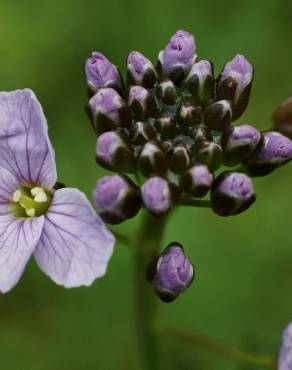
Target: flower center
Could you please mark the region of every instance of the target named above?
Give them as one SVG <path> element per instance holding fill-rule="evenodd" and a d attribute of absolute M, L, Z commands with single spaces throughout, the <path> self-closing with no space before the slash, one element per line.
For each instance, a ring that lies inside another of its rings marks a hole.
<path fill-rule="evenodd" d="M 14 192 L 12 198 L 12 207 L 13 211 L 17 217 L 37 217 L 42 215 L 47 212 L 51 202 L 52 198 L 52 194 L 47 191 L 41 187 L 35 187 L 31 188 L 27 186 L 23 186 Z"/>

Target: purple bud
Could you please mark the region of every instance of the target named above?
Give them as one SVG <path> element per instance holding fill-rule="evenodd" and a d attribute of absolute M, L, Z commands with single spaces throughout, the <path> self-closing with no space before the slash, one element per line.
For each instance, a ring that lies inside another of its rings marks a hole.
<path fill-rule="evenodd" d="M 160 83 L 157 88 L 157 94 L 164 104 L 169 105 L 174 105 L 176 102 L 178 95 L 176 87 L 174 83 L 170 80 L 165 80 Z"/>
<path fill-rule="evenodd" d="M 163 138 L 170 138 L 174 136 L 176 131 L 176 124 L 172 117 L 172 116 L 169 112 L 165 111 L 166 112 L 161 112 L 157 117 L 155 121 L 155 127 L 160 134 Z"/>
<path fill-rule="evenodd" d="M 219 99 L 224 99 L 232 101 L 232 110 L 233 112 L 232 119 L 235 120 L 239 118 L 247 107 L 250 95 L 253 77 L 253 67 L 246 59 L 243 55 L 237 54 L 231 61 L 226 64 L 221 73 L 218 79 L 217 88 L 217 95 Z"/>
<path fill-rule="evenodd" d="M 131 125 L 130 130 L 131 143 L 135 145 L 143 145 L 147 142 L 155 139 L 156 135 L 156 133 L 150 123 L 146 122 L 138 121 L 139 122 L 135 122 Z"/>
<path fill-rule="evenodd" d="M 190 132 L 191 136 L 194 141 L 193 151 L 194 150 L 199 150 L 207 142 L 212 141 L 212 136 L 209 131 L 207 127 L 206 127 L 200 126 L 202 127 L 193 127 Z"/>
<path fill-rule="evenodd" d="M 171 78 L 178 86 L 182 82 L 186 75 L 189 71 L 196 57 L 195 50 L 195 41 L 193 36 L 189 33 L 185 31 L 179 30 L 171 37 L 170 41 L 163 51 L 160 52 L 159 56 L 159 60 L 163 75 Z"/>
<path fill-rule="evenodd" d="M 92 123 L 95 130 L 98 134 L 107 131 L 115 130 L 119 126 L 125 126 L 129 124 L 130 120 L 130 114 L 129 109 L 121 97 L 114 89 L 110 88 L 101 88 L 89 101 L 87 107 L 87 111 Z"/>
<path fill-rule="evenodd" d="M 204 121 L 206 124 L 211 130 L 222 131 L 230 124 L 232 116 L 232 111 L 231 106 L 229 101 L 225 100 L 220 100 L 208 106 L 204 113 Z"/>
<path fill-rule="evenodd" d="M 180 126 L 185 127 L 189 127 L 200 123 L 202 119 L 202 114 L 201 107 L 196 105 L 192 100 L 187 100 L 182 103 L 182 104 L 179 110 L 177 117 L 178 122 Z"/>
<path fill-rule="evenodd" d="M 277 132 L 265 132 L 262 136 L 262 140 L 258 147 L 253 153 L 247 160 L 245 164 L 250 175 L 255 176 L 261 176 L 266 175 L 272 172 L 272 171 L 288 162 L 292 159 L 292 141 L 288 138 Z"/>
<path fill-rule="evenodd" d="M 202 163 L 206 165 L 213 171 L 214 171 L 219 168 L 222 162 L 223 151 L 220 145 L 213 142 L 205 141 L 207 142 L 203 142 L 199 148 L 195 153 L 195 160 Z"/>
<path fill-rule="evenodd" d="M 258 145 L 261 139 L 261 135 L 259 131 L 252 126 L 247 124 L 245 124 L 235 127 L 231 127 L 223 132 L 221 139 L 221 143 L 223 151 L 223 160 L 225 165 L 229 166 L 233 166 L 237 165 L 247 159 L 251 155 Z"/>
<path fill-rule="evenodd" d="M 249 208 L 256 199 L 254 191 L 252 182 L 250 178 L 244 174 L 235 172 L 224 172 L 216 179 L 212 187 L 211 192 L 211 203 L 213 211 L 217 214 L 221 216 L 229 216 L 239 214 Z"/>
<path fill-rule="evenodd" d="M 147 177 L 148 176 L 154 174 L 162 175 L 166 172 L 167 168 L 167 164 L 166 157 L 160 145 L 153 141 L 145 143 L 145 144 L 139 154 L 138 161 L 140 169 L 143 175 Z"/>
<path fill-rule="evenodd" d="M 154 276 L 152 278 L 156 294 L 158 295 L 161 300 L 168 303 L 172 301 L 187 289 L 193 281 L 195 273 L 193 265 L 185 255 L 183 248 L 178 242 L 172 242 L 168 246 L 154 263 L 156 264 L 152 267 Z"/>
<path fill-rule="evenodd" d="M 213 183 L 213 176 L 208 167 L 208 166 L 198 163 L 193 166 L 182 176 L 180 185 L 183 191 L 191 195 L 190 196 L 199 198 L 203 197 L 207 194 L 211 187 Z"/>
<path fill-rule="evenodd" d="M 120 76 L 116 67 L 102 54 L 98 52 L 93 52 L 90 58 L 88 58 L 85 64 L 85 73 L 87 85 L 92 96 L 97 92 L 97 90 L 103 87 L 116 87 L 121 88 L 121 81 Z"/>
<path fill-rule="evenodd" d="M 157 110 L 156 104 L 154 98 L 150 93 L 148 90 L 141 86 L 132 86 L 130 89 L 129 94 L 128 103 L 137 119 L 142 120 L 146 119 L 151 116 L 155 114 Z"/>
<path fill-rule="evenodd" d="M 97 163 L 106 169 L 113 171 L 126 172 L 132 172 L 134 169 L 134 156 L 128 139 L 125 133 L 114 132 L 110 132 L 106 132 L 100 135 L 97 140 L 96 147 L 96 157 Z"/>
<path fill-rule="evenodd" d="M 128 84 L 141 85 L 147 88 L 151 88 L 157 80 L 157 75 L 154 67 L 150 60 L 145 57 L 144 55 L 137 51 L 133 51 L 128 55 L 127 62 Z"/>
<path fill-rule="evenodd" d="M 274 126 L 275 130 L 276 130 L 289 137 L 292 138 L 292 96 L 289 97 L 283 101 L 273 114 L 273 118 Z"/>
<path fill-rule="evenodd" d="M 177 174 L 181 174 L 187 170 L 187 169 L 190 165 L 191 161 L 190 156 L 187 149 L 185 145 L 181 144 L 176 144 L 173 148 L 172 154 L 170 160 L 169 167 L 171 171 Z"/>
<path fill-rule="evenodd" d="M 277 369 L 280 370 L 291 370 L 292 368 L 292 321 L 285 329 L 283 332 L 281 348 L 280 349 L 278 360 L 278 364 Z"/>
<path fill-rule="evenodd" d="M 135 216 L 141 207 L 141 201 L 137 186 L 127 177 L 119 175 L 115 175 L 113 176 L 106 176 L 97 181 L 94 193 L 94 198 L 98 213 L 105 222 L 112 224 L 117 224 Z"/>
<path fill-rule="evenodd" d="M 178 202 L 179 196 L 180 196 L 179 191 L 174 183 L 170 183 L 162 177 L 155 176 L 150 178 L 146 180 L 141 189 L 142 198 L 144 207 L 151 213 L 157 216 L 161 216 L 169 212 L 173 205 Z"/>
<path fill-rule="evenodd" d="M 196 102 L 201 105 L 207 105 L 211 99 L 214 95 L 214 87 L 213 68 L 213 64 L 209 61 L 205 60 L 201 60 L 200 62 L 194 63 L 192 67 L 186 80 L 186 86 L 193 96 Z"/>

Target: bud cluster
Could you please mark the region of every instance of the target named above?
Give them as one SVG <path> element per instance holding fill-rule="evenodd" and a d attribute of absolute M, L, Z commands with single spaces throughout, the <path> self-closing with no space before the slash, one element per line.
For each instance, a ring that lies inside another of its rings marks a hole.
<path fill-rule="evenodd" d="M 102 217 L 109 223 L 121 222 L 135 215 L 142 206 L 155 215 L 160 216 L 170 211 L 173 206 L 179 203 L 182 194 L 191 198 L 202 198 L 210 191 L 211 206 L 215 213 L 224 216 L 234 215 L 244 211 L 255 201 L 255 194 L 250 176 L 263 176 L 292 159 L 292 141 L 275 131 L 262 133 L 249 124 L 233 125 L 246 109 L 249 100 L 253 77 L 253 67 L 244 56 L 238 54 L 226 64 L 217 78 L 214 77 L 213 63 L 207 60 L 198 60 L 194 38 L 189 32 L 177 31 L 171 38 L 166 47 L 160 52 L 156 66 L 140 52 L 132 51 L 127 58 L 127 78 L 125 84 L 117 68 L 109 60 L 100 53 L 94 52 L 85 65 L 85 72 L 89 95 L 87 111 L 93 127 L 97 135 L 96 156 L 97 163 L 106 169 L 118 173 L 99 180 L 95 192 L 96 205 Z M 218 174 L 214 172 L 225 166 L 231 168 Z M 143 179 L 143 183 L 135 184 L 133 177 Z"/>

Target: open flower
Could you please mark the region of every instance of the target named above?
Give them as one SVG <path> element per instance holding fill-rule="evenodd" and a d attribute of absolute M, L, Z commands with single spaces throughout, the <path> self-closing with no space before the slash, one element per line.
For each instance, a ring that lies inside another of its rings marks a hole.
<path fill-rule="evenodd" d="M 42 108 L 34 94 L 30 89 L 0 93 L 0 292 L 6 292 L 13 288 L 20 278 L 29 259 L 33 254 L 40 268 L 55 282 L 66 287 L 88 286 L 98 277 L 104 275 L 109 260 L 112 254 L 115 239 L 94 210 L 84 194 L 77 189 L 70 188 L 54 189 L 57 177 L 54 152 L 49 139 L 46 120 Z"/>

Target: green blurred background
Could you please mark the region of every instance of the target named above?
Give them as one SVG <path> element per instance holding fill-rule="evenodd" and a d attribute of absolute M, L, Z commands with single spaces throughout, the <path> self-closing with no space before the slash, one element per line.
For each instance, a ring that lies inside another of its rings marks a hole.
<path fill-rule="evenodd" d="M 133 48 L 142 51 L 154 61 L 159 51 L 177 29 L 182 28 L 195 34 L 199 57 L 214 60 L 217 74 L 223 64 L 240 51 L 255 65 L 255 79 L 249 108 L 239 122 L 251 122 L 261 129 L 270 127 L 270 114 L 281 100 L 292 92 L 292 1 L 266 0 L 229 1 L 147 0 L 143 2 L 112 0 L 6 1 L 0 3 L 0 77 L 1 91 L 29 87 L 35 91 L 44 107 L 49 123 L 50 135 L 56 150 L 60 182 L 79 187 L 90 196 L 96 180 L 103 172 L 96 167 L 94 160 L 95 137 L 84 112 L 85 92 L 83 77 L 83 62 L 92 50 L 99 50 L 123 70 L 126 56 Z M 174 325 L 206 334 L 227 344 L 262 352 L 274 352 L 278 349 L 281 330 L 292 318 L 292 252 L 291 231 L 292 209 L 292 164 L 256 181 L 258 200 L 250 210 L 242 215 L 230 219 L 221 218 L 204 209 L 181 209 L 172 218 L 166 232 L 164 243 L 179 239 L 197 267 L 197 277 L 192 287 L 172 305 L 160 304 L 160 310 L 164 320 Z M 96 281 L 92 287 L 69 290 L 56 286 L 31 262 L 17 287 L 9 294 L 0 296 L 0 370 L 140 370 L 134 328 L 132 300 L 132 257 L 130 251 L 122 245 L 117 246 L 106 277 Z M 172 338 L 163 338 L 161 360 L 164 370 L 202 370 L 261 369 L 250 365 L 238 365 L 197 349 L 186 348 Z M 139 219 L 123 224 L 119 229 L 131 233 L 136 229 Z"/>

